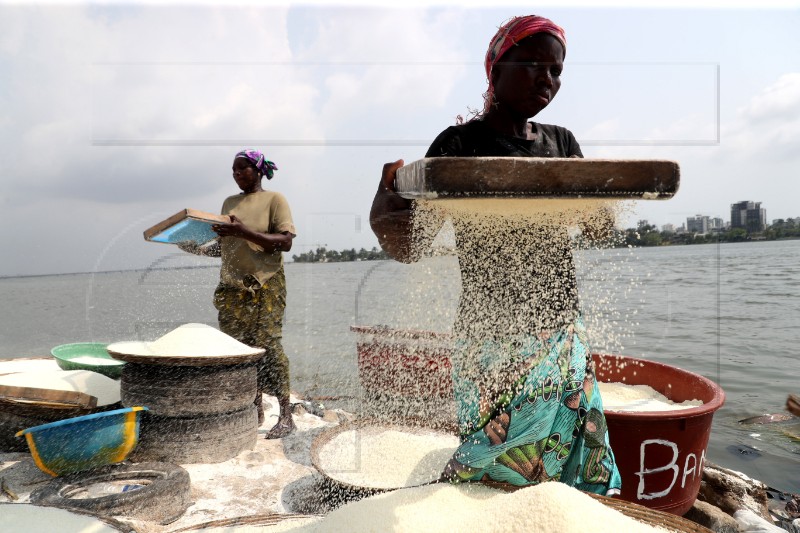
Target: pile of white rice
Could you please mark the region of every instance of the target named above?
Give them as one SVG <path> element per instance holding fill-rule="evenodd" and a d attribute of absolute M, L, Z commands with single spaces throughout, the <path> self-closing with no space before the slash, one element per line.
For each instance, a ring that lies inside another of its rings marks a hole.
<path fill-rule="evenodd" d="M 456 436 L 425 429 L 384 426 L 368 426 L 341 432 L 319 448 L 319 461 L 324 473 L 333 479 L 359 487 L 384 489 L 414 486 L 436 480 L 460 443 Z"/>
<path fill-rule="evenodd" d="M 173 330 L 152 342 L 130 341 L 110 344 L 107 349 L 113 358 L 115 353 L 128 355 L 162 357 L 225 357 L 255 355 L 263 353 L 263 349 L 251 347 L 222 332 L 215 328 L 201 323 L 187 323 Z"/>
<path fill-rule="evenodd" d="M 447 533 L 472 530 L 499 531 L 510 533 L 583 533 L 590 530 L 631 533 L 649 533 L 670 531 L 637 521 L 573 488 L 559 482 L 548 482 L 508 493 L 477 485 L 460 485 L 438 484 L 389 492 L 348 504 L 334 511 L 318 522 L 281 530 L 297 533 L 356 533 L 379 532 L 408 533 Z"/>
<path fill-rule="evenodd" d="M 598 382 L 603 402 L 604 411 L 644 412 L 682 410 L 703 405 L 702 400 L 689 400 L 682 402 L 674 402 L 647 385 L 633 385 L 621 383 L 610 383 Z"/>

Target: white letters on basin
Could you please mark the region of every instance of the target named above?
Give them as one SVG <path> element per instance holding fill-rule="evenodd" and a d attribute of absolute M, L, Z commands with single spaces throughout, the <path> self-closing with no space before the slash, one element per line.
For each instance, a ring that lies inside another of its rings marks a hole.
<path fill-rule="evenodd" d="M 680 467 L 678 466 L 679 450 L 677 445 L 671 441 L 658 439 L 643 440 L 640 446 L 640 469 L 636 473 L 639 478 L 639 482 L 637 490 L 637 499 L 644 500 L 650 500 L 667 496 L 674 487 L 680 473 Z M 684 460 L 683 473 L 680 486 L 684 489 L 688 477 L 694 477 L 700 474 L 705 457 L 705 450 L 702 450 L 699 462 L 696 453 L 689 453 Z M 667 464 L 653 468 L 645 468 L 648 447 L 665 447 L 672 451 L 672 458 Z M 662 490 L 655 492 L 648 491 L 647 484 L 648 476 L 668 471 L 672 471 L 672 478 L 667 487 Z"/>

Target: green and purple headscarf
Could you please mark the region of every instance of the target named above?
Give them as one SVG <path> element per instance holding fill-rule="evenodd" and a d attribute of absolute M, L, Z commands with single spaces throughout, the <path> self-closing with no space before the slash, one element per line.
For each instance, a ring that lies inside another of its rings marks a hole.
<path fill-rule="evenodd" d="M 236 154 L 235 158 L 247 158 L 268 180 L 272 179 L 275 170 L 278 170 L 277 165 L 273 162 L 266 159 L 261 151 L 250 149 L 245 149 Z"/>

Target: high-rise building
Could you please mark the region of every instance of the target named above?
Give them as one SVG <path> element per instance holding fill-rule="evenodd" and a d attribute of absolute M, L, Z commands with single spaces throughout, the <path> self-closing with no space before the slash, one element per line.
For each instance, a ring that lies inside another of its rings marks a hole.
<path fill-rule="evenodd" d="M 698 214 L 693 217 L 687 217 L 686 227 L 688 232 L 695 233 L 702 235 L 709 233 L 710 225 L 710 217 Z"/>
<path fill-rule="evenodd" d="M 766 210 L 761 207 L 761 202 L 744 201 L 731 204 L 731 229 L 740 228 L 744 229 L 749 233 L 763 231 L 766 227 Z"/>

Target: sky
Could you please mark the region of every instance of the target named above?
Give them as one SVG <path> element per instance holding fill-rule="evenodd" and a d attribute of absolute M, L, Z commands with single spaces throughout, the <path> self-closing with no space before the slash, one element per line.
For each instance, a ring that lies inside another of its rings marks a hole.
<path fill-rule="evenodd" d="M 173 246 L 144 242 L 142 231 L 185 207 L 218 213 L 225 197 L 239 192 L 229 171 L 235 153 L 246 146 L 263 150 L 280 168 L 265 187 L 286 195 L 299 233 L 289 256 L 322 246 L 336 250 L 378 246 L 367 219 L 383 163 L 421 159 L 431 141 L 442 130 L 481 105 L 486 83 L 482 62 L 486 47 L 500 24 L 512 16 L 535 13 L 549 17 L 565 29 L 568 43 L 561 92 L 534 120 L 569 127 L 589 158 L 647 158 L 676 160 L 681 166 L 681 186 L 674 199 L 641 201 L 620 225 L 627 228 L 643 218 L 656 225 L 681 224 L 696 213 L 729 220 L 730 204 L 744 200 L 761 201 L 769 220 L 800 216 L 798 173 L 800 161 L 800 2 L 731 2 L 729 8 L 711 1 L 637 2 L 418 2 L 412 1 L 371 5 L 366 2 L 69 2 L 27 3 L 0 2 L 0 243 L 0 277 L 147 268 L 175 251 Z"/>

